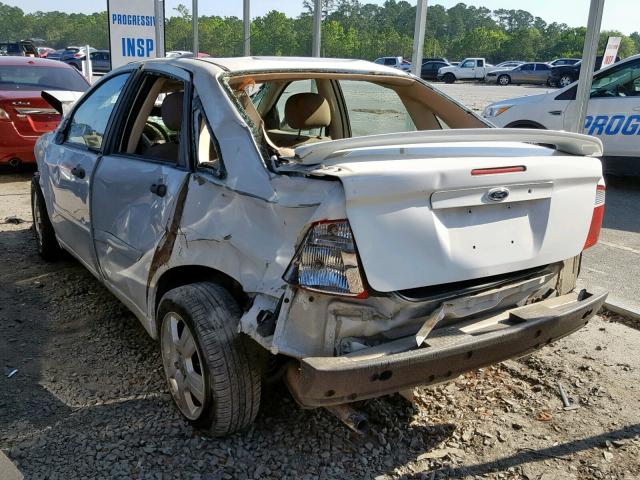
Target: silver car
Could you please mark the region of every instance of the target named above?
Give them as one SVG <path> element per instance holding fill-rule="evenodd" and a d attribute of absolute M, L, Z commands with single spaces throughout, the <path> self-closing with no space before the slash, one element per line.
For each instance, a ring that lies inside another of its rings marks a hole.
<path fill-rule="evenodd" d="M 575 289 L 581 251 L 596 243 L 604 206 L 600 139 L 563 132 L 492 128 L 474 113 L 411 74 L 356 59 L 253 58 L 159 59 L 123 66 L 107 74 L 70 108 L 56 130 L 40 137 L 35 147 L 38 169 L 32 184 L 32 208 L 38 249 L 43 259 L 54 260 L 62 248 L 72 254 L 136 315 L 151 337 L 158 340 L 167 386 L 180 413 L 195 426 L 214 435 L 226 435 L 248 426 L 258 413 L 263 383 L 283 379 L 297 402 L 304 407 L 327 407 L 353 429 L 361 428 L 357 413 L 346 404 L 414 387 L 452 380 L 462 373 L 531 352 L 582 327 L 603 304 L 606 293 L 590 295 Z"/>
<path fill-rule="evenodd" d="M 512 83 L 517 84 L 547 84 L 548 79 L 552 68 L 548 64 L 540 62 L 524 64 L 514 68 L 501 70 L 495 70 L 486 74 L 485 81 L 488 83 L 496 83 L 505 86 Z"/>

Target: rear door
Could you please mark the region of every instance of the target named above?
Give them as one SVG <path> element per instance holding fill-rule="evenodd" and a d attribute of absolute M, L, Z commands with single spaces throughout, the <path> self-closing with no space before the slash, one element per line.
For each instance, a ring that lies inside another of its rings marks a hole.
<path fill-rule="evenodd" d="M 52 219 L 57 235 L 66 248 L 71 251 L 93 271 L 97 267 L 91 239 L 91 220 L 89 195 L 94 169 L 102 154 L 103 141 L 107 133 L 113 111 L 130 76 L 128 71 L 103 81 L 87 95 L 81 101 L 74 109 L 57 136 L 57 143 L 50 146 L 44 161 L 48 170 L 53 196 L 53 212 Z"/>
<path fill-rule="evenodd" d="M 550 68 L 547 64 L 541 63 L 537 63 L 535 66 L 534 76 L 535 78 L 535 82 L 541 84 L 546 84 L 550 73 Z"/>
<path fill-rule="evenodd" d="M 135 93 L 119 111 L 114 135 L 109 146 L 110 153 L 103 157 L 95 174 L 92 196 L 92 208 L 95 248 L 100 270 L 106 282 L 142 314 L 146 314 L 146 298 L 147 282 L 154 261 L 158 262 L 158 245 L 162 242 L 169 246 L 168 236 L 177 229 L 170 224 L 177 208 L 181 207 L 186 191 L 186 181 L 189 174 L 190 142 L 189 134 L 191 81 L 188 73 L 178 67 L 145 65 L 135 82 Z M 171 255 L 170 247 L 163 253 Z"/>

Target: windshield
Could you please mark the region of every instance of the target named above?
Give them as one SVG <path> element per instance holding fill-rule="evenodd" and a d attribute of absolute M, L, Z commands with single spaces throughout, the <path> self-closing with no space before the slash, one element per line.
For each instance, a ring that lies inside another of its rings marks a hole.
<path fill-rule="evenodd" d="M 51 68 L 45 67 L 21 66 L 0 66 L 0 90 L 66 90 L 84 92 L 89 88 L 89 85 L 79 73 L 72 69 L 56 67 Z"/>

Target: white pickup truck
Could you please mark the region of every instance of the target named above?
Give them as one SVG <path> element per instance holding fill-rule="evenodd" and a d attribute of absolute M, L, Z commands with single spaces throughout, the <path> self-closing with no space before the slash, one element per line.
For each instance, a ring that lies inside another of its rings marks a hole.
<path fill-rule="evenodd" d="M 470 80 L 479 81 L 484 80 L 486 74 L 492 65 L 486 63 L 485 58 L 467 58 L 455 66 L 449 66 L 440 68 L 438 72 L 438 79 L 450 84 L 455 82 L 457 80 Z"/>
<path fill-rule="evenodd" d="M 589 136 L 540 130 L 498 129 L 416 77 L 394 69 L 362 61 L 288 58 L 175 58 L 126 65 L 106 75 L 76 102 L 55 131 L 39 138 L 36 148 L 38 171 L 32 183 L 32 208 L 38 249 L 43 258 L 53 261 L 62 248 L 73 255 L 137 316 L 151 337 L 158 340 L 168 389 L 185 419 L 217 436 L 247 427 L 257 415 L 263 383 L 282 378 L 303 407 L 330 407 L 335 414 L 348 410 L 345 403 L 454 379 L 462 373 L 534 351 L 582 327 L 603 303 L 606 296 L 575 289 L 582 251 L 597 242 L 604 206 L 600 140 Z M 60 112 L 73 98 L 58 101 Z"/>

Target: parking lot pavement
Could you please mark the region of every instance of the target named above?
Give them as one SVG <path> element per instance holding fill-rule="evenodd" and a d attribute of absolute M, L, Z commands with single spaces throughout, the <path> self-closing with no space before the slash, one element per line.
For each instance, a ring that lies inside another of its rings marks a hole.
<path fill-rule="evenodd" d="M 602 289 L 610 291 L 610 299 L 618 299 L 631 305 L 640 303 L 640 178 L 607 177 L 607 187 L 605 215 L 599 243 L 584 253 L 581 277 L 582 282 L 588 289 Z M 551 89 L 528 86 L 502 86 L 465 83 L 447 84 L 435 83 L 437 88 L 475 110 L 480 112 L 488 105 L 497 101 L 520 96 L 544 93 Z"/>
<path fill-rule="evenodd" d="M 488 85 L 480 83 L 457 83 L 453 84 L 433 83 L 432 85 L 446 94 L 461 102 L 479 113 L 488 105 L 495 102 L 516 97 L 540 94 L 548 92 L 555 89 L 545 87 L 529 85 L 525 86 L 512 85 L 506 86 Z"/>

